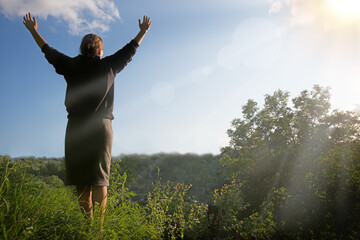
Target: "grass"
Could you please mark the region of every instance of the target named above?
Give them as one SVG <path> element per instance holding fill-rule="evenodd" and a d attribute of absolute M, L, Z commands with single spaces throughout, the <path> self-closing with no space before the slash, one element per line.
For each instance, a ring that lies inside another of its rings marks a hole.
<path fill-rule="evenodd" d="M 196 236 L 195 232 L 199 226 L 200 219 L 205 217 L 206 205 L 192 201 L 184 202 L 189 186 L 179 185 L 174 187 L 154 185 L 154 189 L 141 204 L 130 201 L 134 194 L 128 191 L 125 186 L 126 176 L 114 173 L 112 177 L 112 185 L 109 190 L 108 204 L 103 227 L 103 231 L 100 231 L 100 213 L 96 205 L 94 211 L 94 221 L 91 225 L 83 216 L 77 201 L 74 187 L 64 186 L 62 180 L 55 176 L 41 177 L 29 173 L 33 166 L 31 162 L 23 163 L 12 162 L 8 157 L 0 157 L 0 218 L 1 226 L 0 239 L 125 239 L 177 239 L 180 235 L 181 239 L 188 233 L 190 239 Z"/>

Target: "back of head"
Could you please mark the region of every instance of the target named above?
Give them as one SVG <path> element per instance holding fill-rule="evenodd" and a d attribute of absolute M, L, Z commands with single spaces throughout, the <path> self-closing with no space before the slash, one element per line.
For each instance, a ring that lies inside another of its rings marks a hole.
<path fill-rule="evenodd" d="M 83 37 L 80 47 L 80 52 L 83 56 L 94 57 L 101 57 L 100 54 L 100 53 L 103 48 L 103 42 L 101 38 L 98 35 L 94 34 L 88 34 Z"/>

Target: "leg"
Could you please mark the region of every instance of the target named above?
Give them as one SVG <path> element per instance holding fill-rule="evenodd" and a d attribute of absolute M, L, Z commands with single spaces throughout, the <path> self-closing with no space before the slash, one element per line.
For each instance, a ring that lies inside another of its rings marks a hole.
<path fill-rule="evenodd" d="M 91 186 L 78 185 L 77 188 L 78 199 L 80 206 L 85 214 L 86 214 L 85 216 L 91 220 L 92 220 L 92 195 Z"/>
<path fill-rule="evenodd" d="M 92 199 L 93 203 L 97 202 L 100 206 L 101 216 L 101 225 L 102 225 L 106 208 L 107 200 L 107 186 L 92 186 Z"/>

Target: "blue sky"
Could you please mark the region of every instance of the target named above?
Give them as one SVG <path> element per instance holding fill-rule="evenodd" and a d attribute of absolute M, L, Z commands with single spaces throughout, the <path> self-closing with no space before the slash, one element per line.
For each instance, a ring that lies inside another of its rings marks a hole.
<path fill-rule="evenodd" d="M 360 72 L 359 23 L 360 6 L 354 7 L 354 0 L 324 0 L 320 1 L 302 0 L 223 0 L 172 1 L 154 0 L 116 1 L 106 0 L 53 1 L 39 0 L 0 0 L 0 20 L 2 55 L 0 59 L 0 81 L 1 85 L 0 104 L 0 154 L 8 154 L 12 156 L 62 157 L 67 116 L 64 105 L 66 83 L 47 62 L 31 36 L 22 23 L 22 15 L 30 10 L 38 19 L 38 31 L 50 45 L 70 56 L 76 56 L 82 36 L 91 31 L 103 36 L 104 44 L 104 56 L 111 54 L 131 40 L 138 32 L 137 20 L 145 14 L 151 17 L 153 23 L 132 62 L 117 76 L 115 86 L 114 133 L 113 156 L 123 153 L 191 152 L 196 153 L 220 153 L 220 147 L 227 145 L 226 129 L 230 128 L 230 121 L 241 116 L 241 107 L 251 98 L 261 105 L 265 94 L 270 94 L 279 89 L 289 91 L 293 98 L 303 90 L 311 89 L 314 84 L 331 87 L 333 108 L 359 111 Z"/>

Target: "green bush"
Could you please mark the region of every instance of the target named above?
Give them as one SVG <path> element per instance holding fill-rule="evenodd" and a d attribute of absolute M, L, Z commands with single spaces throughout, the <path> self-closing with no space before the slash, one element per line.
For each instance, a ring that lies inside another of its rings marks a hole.
<path fill-rule="evenodd" d="M 188 194 L 191 185 L 178 184 L 174 186 L 162 185 L 158 182 L 153 185 L 153 189 L 145 200 L 139 203 L 134 202 L 130 199 L 136 194 L 129 191 L 125 185 L 127 176 L 118 172 L 119 166 L 112 167 L 111 182 L 109 189 L 108 203 L 102 230 L 100 224 L 100 212 L 97 205 L 94 210 L 94 221 L 92 225 L 82 214 L 77 201 L 74 187 L 68 187 L 56 176 L 36 176 L 32 173 L 37 172 L 39 161 L 32 160 L 13 162 L 7 157 L 0 157 L 0 204 L 1 238 L 6 239 L 131 239 L 177 239 L 181 238 L 196 239 L 201 227 L 201 220 L 205 217 L 206 205 L 193 200 Z"/>

